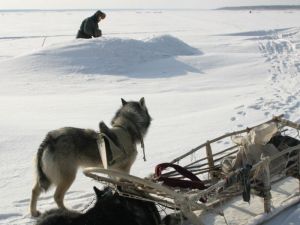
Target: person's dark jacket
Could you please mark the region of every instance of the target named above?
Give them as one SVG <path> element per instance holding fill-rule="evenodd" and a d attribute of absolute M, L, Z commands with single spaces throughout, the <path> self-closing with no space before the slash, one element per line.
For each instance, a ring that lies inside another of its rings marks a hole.
<path fill-rule="evenodd" d="M 102 35 L 102 33 L 98 26 L 98 21 L 99 23 L 100 16 L 102 13 L 101 11 L 97 11 L 94 15 L 83 20 L 83 21 L 77 34 L 76 38 L 83 38 L 88 39 L 94 37 L 101 37 Z"/>

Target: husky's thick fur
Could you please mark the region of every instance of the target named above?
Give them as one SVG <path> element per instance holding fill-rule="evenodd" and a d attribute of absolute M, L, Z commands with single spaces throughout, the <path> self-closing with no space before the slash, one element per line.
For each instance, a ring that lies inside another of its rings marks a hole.
<path fill-rule="evenodd" d="M 160 216 L 156 207 L 154 203 L 140 200 L 123 197 L 114 192 L 109 188 L 107 188 L 101 191 L 94 187 L 95 194 L 97 199 L 95 205 L 91 208 L 85 213 L 80 213 L 63 209 L 59 209 L 51 210 L 43 214 L 38 220 L 37 225 L 118 225 L 122 224 L 135 225 L 160 225 L 161 221 Z"/>
<path fill-rule="evenodd" d="M 54 198 L 59 208 L 65 208 L 63 201 L 66 192 L 74 181 L 78 168 L 80 167 L 103 166 L 99 151 L 97 142 L 99 134 L 92 130 L 66 127 L 48 133 L 38 149 L 36 160 L 36 165 L 37 173 L 36 182 L 32 190 L 30 210 L 32 216 L 37 216 L 40 214 L 37 210 L 37 200 L 42 190 L 47 191 L 52 184 L 56 186 Z M 133 101 L 127 102 L 122 98 L 122 107 L 118 110 L 111 123 L 112 127 L 110 130 L 102 121 L 100 124 L 100 132 L 104 133 L 121 149 L 123 145 L 127 146 L 125 158 L 123 156 L 122 160 L 115 160 L 111 168 L 129 173 L 137 154 L 136 143 L 143 142 L 143 138 L 147 131 L 150 125 L 151 119 L 143 97 L 138 103 Z"/>

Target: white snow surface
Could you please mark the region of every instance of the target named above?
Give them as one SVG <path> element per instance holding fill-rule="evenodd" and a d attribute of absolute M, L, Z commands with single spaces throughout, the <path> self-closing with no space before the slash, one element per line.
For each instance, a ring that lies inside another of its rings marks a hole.
<path fill-rule="evenodd" d="M 145 97 L 150 114 L 154 119 L 145 139 L 147 162 L 143 162 L 140 152 L 131 173 L 138 176 L 145 176 L 152 173 L 156 164 L 169 161 L 201 143 L 218 135 L 262 122 L 269 119 L 273 115 L 285 114 L 285 118 L 300 122 L 299 98 L 300 70 L 300 42 L 299 11 L 287 10 L 275 11 L 253 11 L 250 15 L 247 11 L 163 10 L 116 10 L 107 12 L 107 18 L 99 24 L 105 37 L 91 40 L 76 40 L 74 37 L 82 19 L 92 14 L 92 11 L 28 12 L 0 12 L 0 102 L 0 224 L 34 224 L 35 220 L 30 217 L 28 209 L 32 185 L 34 180 L 34 166 L 33 159 L 40 143 L 49 130 L 67 126 L 98 129 L 98 123 L 102 120 L 108 124 L 121 103 L 120 98 L 135 100 Z M 98 184 L 83 176 L 80 171 L 76 180 L 67 194 L 65 201 L 67 206 L 76 210 L 82 210 L 93 197 L 92 186 Z M 271 221 L 271 224 L 298 224 L 299 212 L 299 204 L 284 213 L 282 218 Z M 42 211 L 55 207 L 51 192 L 41 195 L 38 206 Z"/>
<path fill-rule="evenodd" d="M 38 74 L 42 72 L 47 68 L 47 73 L 66 74 L 74 73 L 87 74 L 105 74 L 116 75 L 129 74 L 136 69 L 136 65 L 144 64 L 155 61 L 159 61 L 166 59 L 173 58 L 180 55 L 184 56 L 202 54 L 199 50 L 189 46 L 175 37 L 165 35 L 152 38 L 144 41 L 131 39 L 119 38 L 104 38 L 100 41 L 96 39 L 87 40 L 81 39 L 61 43 L 27 54 L 17 57 L 13 60 L 9 60 L 7 67 L 15 65 L 22 67 L 23 72 L 26 71 Z"/>

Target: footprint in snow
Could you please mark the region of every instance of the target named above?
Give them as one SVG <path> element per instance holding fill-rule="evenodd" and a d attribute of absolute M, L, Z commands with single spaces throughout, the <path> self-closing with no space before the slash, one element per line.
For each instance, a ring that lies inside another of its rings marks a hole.
<path fill-rule="evenodd" d="M 246 115 L 246 112 L 242 111 L 238 111 L 240 112 L 237 112 L 237 114 L 244 116 Z"/>
<path fill-rule="evenodd" d="M 9 219 L 9 218 L 13 217 L 17 217 L 22 216 L 22 214 L 16 213 L 9 213 L 7 214 L 0 214 L 0 221 L 3 220 Z"/>
<path fill-rule="evenodd" d="M 244 105 L 240 105 L 236 107 L 233 109 L 238 109 L 246 107 Z"/>
<path fill-rule="evenodd" d="M 248 107 L 248 108 L 256 110 L 259 110 L 263 107 L 259 105 L 251 105 L 249 106 Z"/>

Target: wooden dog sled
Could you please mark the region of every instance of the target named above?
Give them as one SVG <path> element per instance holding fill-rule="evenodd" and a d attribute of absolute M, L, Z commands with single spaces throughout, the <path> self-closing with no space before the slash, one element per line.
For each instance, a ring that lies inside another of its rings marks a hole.
<path fill-rule="evenodd" d="M 107 169 L 95 168 L 88 168 L 83 171 L 85 175 L 98 181 L 113 186 L 120 194 L 128 197 L 151 201 L 182 213 L 189 221 L 192 225 L 213 224 L 258 224 L 268 219 L 284 209 L 299 202 L 300 162 L 300 146 L 297 142 L 290 145 L 283 143 L 276 147 L 279 149 L 278 153 L 269 156 L 261 155 L 259 160 L 254 164 L 241 167 L 226 174 L 222 168 L 224 162 L 224 158 L 229 158 L 240 154 L 242 146 L 232 142 L 231 138 L 249 134 L 255 128 L 270 124 L 275 124 L 277 128 L 277 135 L 298 137 L 298 133 L 300 128 L 300 124 L 292 122 L 283 118 L 283 116 L 277 116 L 271 120 L 257 126 L 226 134 L 206 142 L 171 161 L 171 165 L 177 165 L 200 178 L 201 184 L 199 188 L 186 186 L 176 187 L 176 185 L 167 186 L 165 181 L 169 180 L 174 181 L 178 180 L 185 181 L 182 173 L 177 170 L 168 172 L 163 174 L 159 173 L 160 177 L 155 176 L 144 179 L 117 171 Z M 284 161 L 284 168 L 280 167 L 280 172 L 273 173 L 274 169 L 273 163 L 277 164 L 278 161 Z M 238 214 L 245 217 L 241 220 L 233 221 L 237 218 L 228 218 Z M 275 201 L 272 206 L 272 196 Z M 245 204 L 243 199 L 250 202 Z M 250 199 L 250 188 L 252 198 Z M 281 193 L 283 188 L 285 193 Z"/>

